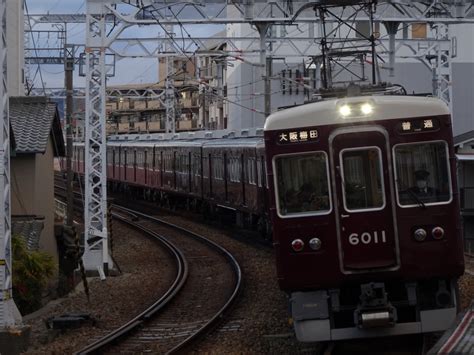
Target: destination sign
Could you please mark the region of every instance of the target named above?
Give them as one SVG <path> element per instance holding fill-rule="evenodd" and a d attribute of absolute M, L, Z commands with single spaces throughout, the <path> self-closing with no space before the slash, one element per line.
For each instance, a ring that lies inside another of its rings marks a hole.
<path fill-rule="evenodd" d="M 299 143 L 317 141 L 319 137 L 319 133 L 315 128 L 310 130 L 287 131 L 281 132 L 278 135 L 278 143 L 281 144 Z"/>
<path fill-rule="evenodd" d="M 439 130 L 439 123 L 437 119 L 418 119 L 416 120 L 405 120 L 401 122 L 397 125 L 397 130 L 399 134 L 419 133 L 423 132 Z"/>

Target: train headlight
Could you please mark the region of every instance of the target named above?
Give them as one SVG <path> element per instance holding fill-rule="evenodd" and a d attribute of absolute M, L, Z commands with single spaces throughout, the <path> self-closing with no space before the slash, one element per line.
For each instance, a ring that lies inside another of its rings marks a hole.
<path fill-rule="evenodd" d="M 360 106 L 361 113 L 365 115 L 370 115 L 373 111 L 373 105 L 372 105 L 369 103 L 365 103 Z"/>
<path fill-rule="evenodd" d="M 352 114 L 352 109 L 349 105 L 345 104 L 339 107 L 339 112 L 342 117 L 347 117 Z"/>
<path fill-rule="evenodd" d="M 315 251 L 320 249 L 322 244 L 321 240 L 318 238 L 313 238 L 309 241 L 309 245 L 312 250 L 316 250 Z"/>
<path fill-rule="evenodd" d="M 439 240 L 443 238 L 445 233 L 443 228 L 439 227 L 434 227 L 432 231 L 432 237 L 437 240 Z"/>
<path fill-rule="evenodd" d="M 419 228 L 415 230 L 414 235 L 415 240 L 421 242 L 425 240 L 427 236 L 427 234 L 426 230 L 422 228 Z"/>
<path fill-rule="evenodd" d="M 299 252 L 303 250 L 304 246 L 304 242 L 300 239 L 296 239 L 292 241 L 291 245 L 293 249 L 295 252 Z"/>

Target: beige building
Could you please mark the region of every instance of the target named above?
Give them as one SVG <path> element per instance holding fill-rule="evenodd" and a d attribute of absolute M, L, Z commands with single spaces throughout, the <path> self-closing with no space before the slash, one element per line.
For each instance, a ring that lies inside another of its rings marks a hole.
<path fill-rule="evenodd" d="M 159 82 L 152 84 L 140 84 L 116 86 L 107 88 L 114 93 L 114 98 L 109 98 L 106 105 L 108 118 L 107 129 L 107 134 L 146 133 L 163 132 L 165 128 L 166 110 L 164 103 L 164 94 L 160 100 L 155 97 L 148 97 L 147 93 L 151 90 L 155 92 L 164 91 L 167 75 L 166 58 L 159 58 Z M 181 131 L 203 129 L 199 121 L 199 97 L 196 65 L 195 60 L 183 57 L 174 57 L 174 80 L 176 104 L 176 130 Z"/>
<path fill-rule="evenodd" d="M 57 247 L 54 232 L 54 175 L 53 162 L 55 156 L 65 156 L 65 149 L 59 116 L 56 104 L 44 97 L 11 97 L 10 102 L 10 119 L 15 141 L 15 148 L 12 152 L 11 165 L 11 181 L 12 191 L 11 198 L 13 223 L 32 221 L 44 221 L 44 226 L 39 241 L 39 248 L 51 254 L 57 262 L 58 256 Z"/>

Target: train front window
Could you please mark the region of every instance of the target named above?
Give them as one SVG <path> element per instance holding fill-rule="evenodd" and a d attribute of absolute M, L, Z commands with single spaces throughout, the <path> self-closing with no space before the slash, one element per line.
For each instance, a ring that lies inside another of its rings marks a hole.
<path fill-rule="evenodd" d="M 396 169 L 396 182 L 398 203 L 403 207 L 423 206 L 427 204 L 435 204 L 448 203 L 452 198 L 449 170 L 448 150 L 446 142 L 432 142 L 408 144 L 399 144 L 394 148 Z"/>
<path fill-rule="evenodd" d="M 278 211 L 281 216 L 294 216 L 304 214 L 325 214 L 330 212 L 330 206 L 328 176 L 327 157 L 325 153 L 321 152 L 315 152 L 315 153 L 281 156 L 275 158 L 275 167 L 277 183 L 277 191 Z"/>
<path fill-rule="evenodd" d="M 341 152 L 341 158 L 343 174 L 342 180 L 344 196 L 344 203 L 346 211 L 362 211 L 383 209 L 385 205 L 385 199 L 382 175 L 381 150 L 376 147 L 367 147 L 369 148 L 346 149 Z"/>

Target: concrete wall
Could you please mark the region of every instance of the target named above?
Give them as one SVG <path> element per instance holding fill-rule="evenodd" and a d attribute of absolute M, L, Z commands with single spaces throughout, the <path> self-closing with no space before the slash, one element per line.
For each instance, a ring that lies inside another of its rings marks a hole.
<path fill-rule="evenodd" d="M 53 167 L 54 161 L 54 154 L 52 141 L 50 137 L 46 152 L 43 154 L 20 155 L 12 158 L 11 162 L 12 198 L 12 215 L 37 215 L 45 217 L 44 226 L 40 241 L 40 248 L 53 256 L 56 262 L 58 261 L 57 247 L 54 232 L 54 171 Z"/>
<path fill-rule="evenodd" d="M 453 99 L 453 114 L 454 122 L 453 126 L 454 136 L 474 130 L 474 63 L 456 63 L 452 65 Z"/>
<path fill-rule="evenodd" d="M 26 155 L 19 155 L 11 159 L 11 182 L 12 190 L 11 199 L 12 209 L 11 211 L 12 215 L 32 215 L 36 213 L 34 208 L 35 202 L 34 204 L 35 189 L 36 187 L 34 183 L 36 172 L 36 160 L 34 155 L 30 154 Z"/>
<path fill-rule="evenodd" d="M 35 190 L 34 202 L 35 210 L 37 215 L 44 215 L 45 219 L 45 224 L 40 243 L 40 247 L 54 257 L 56 262 L 58 261 L 57 247 L 54 232 L 54 151 L 51 137 L 50 136 L 45 154 L 37 154 L 36 159 Z"/>

